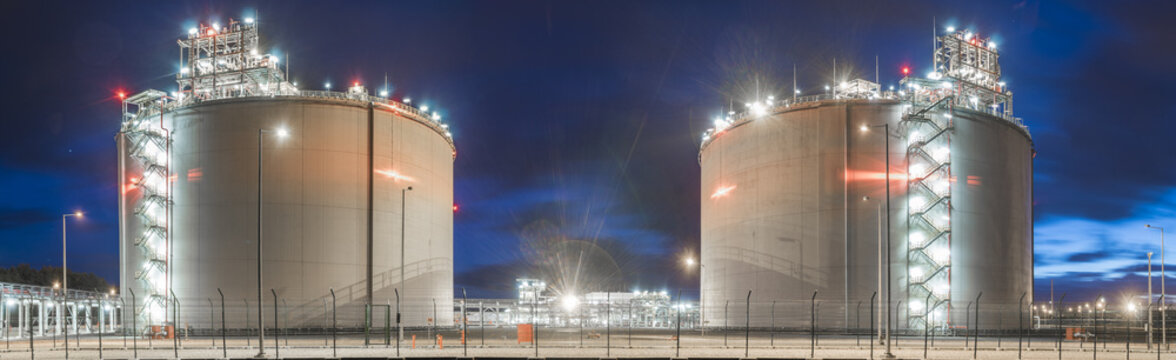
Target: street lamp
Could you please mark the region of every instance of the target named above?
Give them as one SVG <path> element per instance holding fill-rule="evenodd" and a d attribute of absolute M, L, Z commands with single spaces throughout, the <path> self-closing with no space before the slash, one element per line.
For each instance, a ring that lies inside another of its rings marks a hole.
<path fill-rule="evenodd" d="M 405 243 L 406 211 L 406 199 L 407 191 L 413 190 L 412 186 L 407 187 L 402 189 L 402 208 L 400 252 L 400 287 L 404 288 L 406 291 L 405 299 L 407 299 L 407 288 L 405 285 Z M 398 326 L 398 343 L 403 340 L 403 327 Z"/>
<path fill-rule="evenodd" d="M 273 131 L 260 128 L 258 130 L 258 172 L 257 185 L 258 189 L 257 222 L 257 273 L 258 319 L 259 329 L 258 336 L 259 352 L 256 357 L 265 357 L 265 333 L 263 317 L 263 303 L 264 299 L 263 294 L 263 280 L 262 269 L 263 259 L 262 255 L 263 243 L 263 225 L 262 221 L 263 207 L 263 141 L 263 134 L 273 132 L 280 138 L 286 138 L 289 133 L 284 127 Z"/>
<path fill-rule="evenodd" d="M 892 279 L 890 262 L 891 262 L 890 250 L 891 246 L 890 237 L 890 223 L 889 219 L 890 211 L 890 171 L 889 140 L 890 136 L 888 123 L 873 125 L 861 125 L 861 132 L 868 132 L 872 128 L 879 127 L 883 128 L 885 166 L 886 210 L 886 263 L 887 261 L 886 275 L 887 321 L 887 342 L 886 340 L 887 349 L 885 355 L 888 359 L 895 357 L 891 351 L 891 321 L 890 306 L 892 289 L 891 283 Z"/>
<path fill-rule="evenodd" d="M 64 312 L 67 305 L 68 298 L 67 295 L 68 284 L 67 269 L 67 259 L 66 255 L 67 251 L 66 222 L 66 218 L 70 217 L 79 218 L 83 218 L 83 213 L 80 211 L 75 211 L 74 213 L 62 214 L 62 262 L 63 266 L 62 271 L 62 308 L 58 310 L 64 320 L 65 318 Z M 66 352 L 68 355 L 68 326 L 62 322 L 62 326 L 65 330 L 65 346 Z M 56 288 L 56 283 L 54 287 Z"/>
<path fill-rule="evenodd" d="M 1159 305 L 1161 310 L 1161 317 L 1162 327 L 1161 331 L 1162 337 L 1161 341 L 1165 349 L 1168 349 L 1167 343 L 1166 320 L 1166 303 L 1162 299 L 1166 299 L 1165 274 L 1165 262 L 1164 257 L 1165 253 L 1164 246 L 1164 228 L 1147 224 L 1145 228 L 1159 229 L 1161 234 L 1161 297 L 1162 301 Z"/>

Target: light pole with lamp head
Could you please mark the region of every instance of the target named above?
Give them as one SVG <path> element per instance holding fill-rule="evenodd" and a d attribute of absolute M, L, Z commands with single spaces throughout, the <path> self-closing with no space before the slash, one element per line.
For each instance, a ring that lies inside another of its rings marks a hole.
<path fill-rule="evenodd" d="M 83 214 L 80 210 L 75 212 L 62 215 L 62 262 L 63 266 L 62 273 L 62 307 L 59 311 L 64 321 L 68 321 L 68 315 L 64 313 L 68 307 L 68 298 L 67 255 L 66 218 L 71 217 L 78 219 L 83 218 Z M 61 326 L 65 329 L 65 335 L 64 340 L 66 357 L 68 358 L 68 324 L 63 322 Z"/>
<path fill-rule="evenodd" d="M 890 172 L 889 123 L 885 123 L 874 125 L 861 125 L 861 132 L 867 132 L 872 128 L 879 127 L 883 128 L 885 165 L 886 211 L 886 260 L 887 264 L 886 273 L 886 281 L 887 315 L 886 319 L 887 327 L 886 341 L 887 349 L 885 356 L 888 358 L 894 358 L 891 348 L 891 323 L 890 304 L 892 296 L 891 285 L 892 278 L 891 274 L 892 266 L 890 266 L 891 259 L 890 252 L 891 245 L 890 240 L 890 223 L 889 219 L 890 211 Z"/>
<path fill-rule="evenodd" d="M 257 209 L 257 276 L 258 330 L 259 328 L 258 336 L 259 352 L 255 357 L 262 358 L 266 356 L 264 343 L 265 339 L 263 300 L 263 274 L 262 269 L 263 259 L 262 255 L 263 245 L 263 225 L 262 221 L 263 207 L 263 151 L 264 147 L 263 138 L 264 133 L 274 132 L 280 138 L 284 138 L 288 136 L 288 132 L 285 128 L 280 128 L 274 131 L 258 128 L 258 172 L 257 185 L 258 189 L 257 198 L 258 202 Z"/>
<path fill-rule="evenodd" d="M 1165 274 L 1165 267 L 1164 232 L 1164 228 L 1147 224 L 1145 228 L 1159 229 L 1161 236 L 1161 299 L 1166 299 Z M 1166 351 L 1168 348 L 1167 343 L 1166 320 L 1166 305 L 1162 300 L 1159 306 L 1161 313 L 1161 321 L 1162 325 L 1161 332 L 1161 342 Z"/>

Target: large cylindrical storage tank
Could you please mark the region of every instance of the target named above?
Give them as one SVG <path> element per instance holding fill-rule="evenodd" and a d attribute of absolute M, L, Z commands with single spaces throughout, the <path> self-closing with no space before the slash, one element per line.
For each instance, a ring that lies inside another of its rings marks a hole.
<path fill-rule="evenodd" d="M 934 309 L 960 317 L 958 322 L 942 313 L 931 317 L 942 324 L 962 323 L 963 310 L 980 290 L 988 304 L 1006 304 L 1007 319 L 1015 319 L 1017 298 L 1031 287 L 1031 220 L 1028 214 L 1030 205 L 1032 144 L 1023 128 L 999 117 L 963 110 L 954 117 L 938 115 L 943 123 L 954 122 L 944 135 L 928 142 L 947 144 L 951 157 L 939 172 L 951 187 L 943 190 L 943 214 L 927 211 L 942 221 L 943 236 L 911 246 L 910 233 L 921 231 L 921 205 L 910 206 L 908 192 L 919 194 L 911 166 L 925 174 L 931 170 L 912 158 L 916 124 L 903 119 L 909 103 L 891 99 L 825 99 L 774 107 L 759 116 L 744 116 L 710 135 L 703 142 L 699 156 L 701 168 L 701 297 L 706 326 L 798 327 L 808 325 L 815 308 L 820 327 L 869 327 L 870 299 L 877 291 L 876 326 L 885 318 L 881 306 L 889 304 L 896 328 L 916 327 L 925 297 L 934 284 L 944 300 Z M 942 267 L 942 273 L 912 269 L 928 259 L 920 257 L 920 244 L 948 246 L 950 256 L 936 259 Z M 931 280 L 924 288 L 922 279 L 912 279 L 913 273 Z M 889 213 L 887 209 L 887 176 L 889 172 Z M 889 129 L 889 151 L 883 134 Z M 1015 327 L 1015 320 L 1002 325 Z"/>
<path fill-rule="evenodd" d="M 261 271 L 267 322 L 273 321 L 274 289 L 292 326 L 306 327 L 323 326 L 334 289 L 340 327 L 362 324 L 364 304 L 397 304 L 393 289 L 398 289 L 405 326 L 427 326 L 435 303 L 448 310 L 453 294 L 453 143 L 439 124 L 401 104 L 374 102 L 367 96 L 297 94 L 204 101 L 166 111 L 160 119 L 171 132 L 172 213 L 170 279 L 165 279 L 185 308 L 185 325 L 208 327 L 209 317 L 195 310 L 211 297 L 219 308 L 217 288 L 225 293 L 230 328 L 250 326 L 244 315 L 257 316 L 259 220 L 262 238 Z M 135 278 L 152 260 L 136 240 L 148 231 L 134 212 L 142 198 L 133 186 L 124 191 L 123 293 L 149 294 L 148 280 Z M 119 136 L 124 176 L 130 183 L 145 172 L 130 152 L 138 146 Z M 437 324 L 452 324 L 451 311 L 437 311 Z M 259 187 L 262 213 L 258 219 Z"/>
<path fill-rule="evenodd" d="M 1035 150 L 1027 129 L 1010 121 L 987 114 L 957 107 L 953 109 L 951 147 L 951 171 L 955 181 L 952 187 L 952 297 L 954 301 L 953 319 L 964 319 L 967 304 L 981 294 L 981 328 L 1009 327 L 1017 315 L 1018 302 L 1023 300 L 1026 308 L 1032 299 L 1033 260 L 1032 173 Z"/>

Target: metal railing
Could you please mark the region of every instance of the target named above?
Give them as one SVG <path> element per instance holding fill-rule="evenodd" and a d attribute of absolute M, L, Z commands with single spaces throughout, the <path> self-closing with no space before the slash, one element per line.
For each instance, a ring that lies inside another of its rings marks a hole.
<path fill-rule="evenodd" d="M 440 135 L 455 149 L 455 145 L 448 129 L 434 114 L 423 111 L 416 107 L 391 99 L 363 93 L 327 91 L 321 90 L 277 90 L 270 93 L 262 94 L 249 94 L 245 93 L 223 94 L 211 99 L 205 99 L 191 96 L 179 99 L 169 98 L 163 103 L 162 110 L 166 112 L 178 110 L 190 106 L 212 102 L 229 100 L 279 98 L 297 98 L 348 101 L 377 104 L 382 108 L 396 112 L 429 127 Z M 152 118 L 159 115 L 160 110 L 159 101 L 143 103 L 143 107 L 134 113 L 130 113 L 127 123 L 134 123 L 133 118 Z"/>
<path fill-rule="evenodd" d="M 1162 311 L 1148 327 L 1146 311 L 1105 311 L 1074 303 L 1058 303 L 1049 311 L 1046 304 L 974 303 L 972 298 L 950 304 L 951 320 L 940 316 L 924 322 L 908 322 L 907 300 L 887 304 L 877 297 L 856 299 L 848 303 L 816 293 L 809 299 L 777 300 L 735 297 L 728 305 L 706 308 L 708 324 L 703 324 L 696 302 L 673 300 L 655 314 L 662 320 L 648 321 L 653 314 L 634 311 L 642 305 L 621 301 L 583 303 L 569 308 L 556 301 L 536 307 L 509 299 L 456 299 L 435 305 L 393 306 L 392 299 L 378 299 L 377 304 L 321 304 L 313 309 L 293 309 L 285 304 L 300 302 L 273 291 L 261 310 L 266 312 L 266 324 L 256 324 L 257 303 L 244 299 L 254 293 L 228 294 L 224 303 L 215 292 L 204 298 L 183 298 L 178 304 L 177 323 L 146 324 L 117 331 L 95 329 L 89 322 L 81 335 L 71 331 L 70 351 L 78 358 L 131 357 L 207 358 L 211 355 L 237 358 L 254 355 L 261 350 L 287 356 L 410 357 L 501 356 L 708 357 L 791 357 L 882 358 L 887 340 L 895 355 L 905 358 L 975 358 L 981 351 L 987 358 L 1043 358 L 1089 356 L 1122 357 L 1127 354 L 1176 354 L 1162 344 L 1173 339 L 1158 332 Z M 47 336 L 28 337 L 29 326 L 19 334 L 11 327 L 0 327 L 0 331 L 8 334 L 0 348 L 0 358 L 25 358 L 29 355 L 57 357 L 64 353 L 64 343 Z M 410 324 L 399 321 L 401 313 L 427 314 L 430 321 Z M 897 327 L 888 337 L 878 329 L 885 318 L 892 317 Z M 258 345 L 255 336 L 264 327 L 267 343 Z M 1151 329 L 1154 341 L 1149 346 L 1147 329 Z M 435 321 L 442 315 L 455 321 Z M 11 306 L 3 314 L 16 315 Z"/>
<path fill-rule="evenodd" d="M 791 108 L 810 103 L 817 103 L 822 101 L 841 100 L 887 100 L 913 102 L 918 102 L 913 94 L 890 91 L 883 91 L 876 95 L 867 97 L 853 97 L 840 94 L 822 94 L 802 96 L 791 98 L 777 99 L 768 107 L 764 110 L 763 114 L 757 114 L 750 110 L 738 112 L 730 116 L 730 124 L 721 129 L 711 129 L 707 131 L 700 146 L 700 151 L 706 148 L 708 144 L 718 137 L 718 133 L 734 128 L 761 117 L 783 111 Z M 1008 121 L 1023 131 L 1026 136 L 1030 136 L 1027 128 L 1021 118 L 992 108 L 979 108 L 967 106 L 961 103 L 957 103 L 952 106 L 972 111 L 982 113 Z"/>

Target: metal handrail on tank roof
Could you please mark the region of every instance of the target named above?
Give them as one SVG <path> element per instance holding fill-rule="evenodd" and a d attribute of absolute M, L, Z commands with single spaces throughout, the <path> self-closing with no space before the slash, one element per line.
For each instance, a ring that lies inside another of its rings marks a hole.
<path fill-rule="evenodd" d="M 343 100 L 363 102 L 377 104 L 395 111 L 431 128 L 445 139 L 456 153 L 456 146 L 448 129 L 448 125 L 434 119 L 434 115 L 405 103 L 382 97 L 361 93 L 328 91 L 322 90 L 288 90 L 286 91 L 278 91 L 268 94 L 243 94 L 225 95 L 212 99 L 201 99 L 193 97 L 182 97 L 178 100 L 164 96 L 163 111 L 174 111 L 190 106 L 212 101 L 217 101 L 229 99 L 238 99 L 289 98 L 296 97 L 318 99 Z M 163 93 L 157 90 L 147 90 L 135 96 L 148 93 L 157 95 L 156 101 L 143 101 L 137 105 L 143 106 L 138 112 L 134 113 L 129 122 L 134 118 L 144 118 L 157 116 L 160 110 L 159 99 Z"/>
<path fill-rule="evenodd" d="M 711 128 L 705 132 L 699 148 L 701 162 L 701 152 L 713 141 L 725 131 L 739 126 L 758 118 L 797 106 L 809 103 L 818 103 L 823 101 L 840 100 L 895 100 L 907 102 L 912 102 L 915 95 L 899 91 L 883 91 L 879 95 L 866 98 L 847 97 L 841 94 L 821 94 L 782 99 L 765 110 L 765 115 L 756 115 L 750 110 L 737 113 L 729 117 L 729 124 L 720 129 Z M 1022 130 L 1026 136 L 1032 138 L 1022 119 L 990 108 L 972 108 L 952 104 L 955 107 L 992 116 L 1008 121 Z"/>
<path fill-rule="evenodd" d="M 764 110 L 764 114 L 757 115 L 750 110 L 737 113 L 729 117 L 730 121 L 728 125 L 720 129 L 708 129 L 704 134 L 703 140 L 700 146 L 700 156 L 703 149 L 726 130 L 736 127 L 756 119 L 797 106 L 812 103 L 818 103 L 823 101 L 840 100 L 899 100 L 898 93 L 891 91 L 884 91 L 868 98 L 848 97 L 842 94 L 822 94 L 803 96 L 792 98 L 780 99 L 769 107 Z"/>

